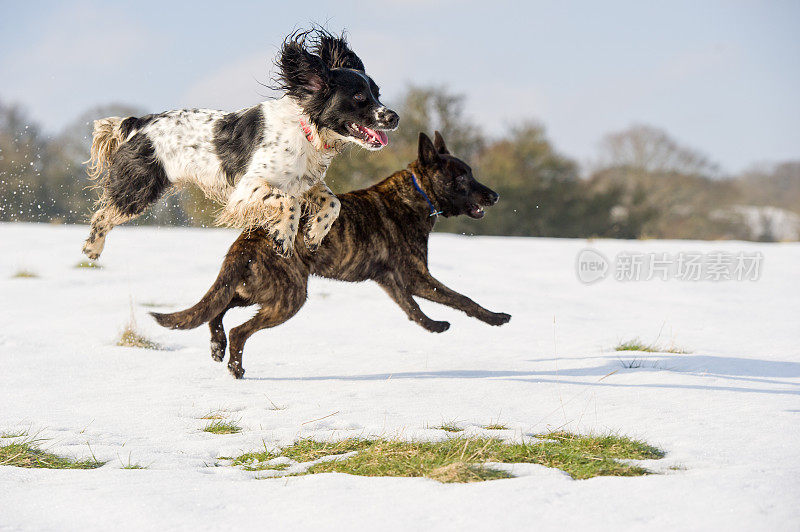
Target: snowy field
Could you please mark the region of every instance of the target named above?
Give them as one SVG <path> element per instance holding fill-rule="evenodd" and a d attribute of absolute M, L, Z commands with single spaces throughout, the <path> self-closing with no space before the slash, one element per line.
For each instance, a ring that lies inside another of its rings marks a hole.
<path fill-rule="evenodd" d="M 800 245 L 732 242 L 610 241 L 433 236 L 430 262 L 433 275 L 490 309 L 512 314 L 511 323 L 495 329 L 442 306 L 422 302 L 427 315 L 452 322 L 451 330 L 435 336 L 412 324 L 376 285 L 312 280 L 308 304 L 289 323 L 251 337 L 244 354 L 245 380 L 236 381 L 209 356 L 207 328 L 175 332 L 159 328 L 147 315 L 148 309 L 176 310 L 195 303 L 212 282 L 235 232 L 209 229 L 120 228 L 111 233 L 99 270 L 75 269 L 86 227 L 0 224 L 0 432 L 22 429 L 47 440 L 43 447 L 58 454 L 109 461 L 96 470 L 37 470 L 0 466 L 0 530 L 199 530 L 228 529 L 549 530 L 590 529 L 721 530 L 798 530 L 800 519 Z M 498 434 L 511 439 L 558 428 L 582 432 L 614 432 L 642 439 L 665 450 L 667 457 L 644 464 L 660 474 L 631 478 L 603 477 L 579 481 L 542 466 L 516 466 L 517 478 L 469 484 L 443 484 L 423 478 L 369 478 L 335 474 L 256 480 L 255 473 L 215 465 L 217 457 L 289 444 L 299 437 L 332 438 L 377 435 L 437 440 L 448 434 L 432 427 L 453 421 L 474 435 Z M 761 277 L 756 281 L 620 281 L 610 278 L 586 286 L 575 277 L 576 256 L 588 245 L 611 258 L 619 253 L 762 252 Z M 132 310 L 140 331 L 166 348 L 159 351 L 114 346 Z M 203 433 L 203 414 L 222 409 L 244 428 L 238 435 Z M 634 338 L 687 349 L 688 354 L 615 352 L 614 345 Z M 225 317 L 228 329 L 242 321 L 250 312 L 238 309 Z M 487 431 L 481 427 L 497 421 L 509 427 L 507 431 Z M 11 278 L 21 268 L 36 272 L 38 278 Z M 121 469 L 128 462 L 149 466 L 142 470 Z"/>

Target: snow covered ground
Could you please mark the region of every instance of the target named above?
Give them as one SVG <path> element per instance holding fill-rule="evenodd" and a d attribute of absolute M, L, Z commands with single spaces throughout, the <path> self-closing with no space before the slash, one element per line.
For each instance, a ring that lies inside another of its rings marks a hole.
<path fill-rule="evenodd" d="M 509 325 L 495 329 L 439 305 L 421 303 L 431 317 L 452 322 L 450 331 L 435 336 L 412 324 L 376 285 L 313 280 L 307 304 L 295 318 L 279 328 L 258 333 L 246 344 L 244 381 L 236 381 L 208 355 L 208 330 L 170 331 L 158 327 L 145 313 L 153 306 L 167 311 L 192 305 L 210 285 L 235 232 L 209 229 L 120 228 L 111 233 L 100 270 L 75 269 L 86 227 L 0 224 L 0 432 L 22 428 L 47 440 L 45 447 L 53 452 L 110 461 L 100 469 L 60 471 L 0 467 L 0 530 L 305 529 L 428 529 L 461 530 L 670 529 L 797 530 L 800 526 L 800 245 L 722 242 L 572 240 L 433 236 L 430 263 L 434 275 L 492 310 L 513 314 Z M 560 472 L 539 466 L 519 467 L 519 478 L 448 486 L 428 479 L 352 477 L 340 473 L 255 481 L 253 473 L 214 465 L 217 457 L 292 443 L 297 437 L 338 438 L 360 434 L 442 439 L 447 434 L 432 427 L 453 420 L 472 434 L 489 434 L 480 426 L 499 421 L 510 429 L 499 433 L 511 439 L 560 427 L 575 431 L 617 431 L 661 447 L 668 455 L 646 466 L 662 473 L 645 477 L 572 480 Z M 610 278 L 586 286 L 576 278 L 576 256 L 589 245 L 611 259 L 619 253 L 762 252 L 761 277 L 756 281 L 620 281 Z M 167 348 L 161 352 L 113 345 L 132 310 L 141 331 Z M 612 346 L 632 338 L 685 348 L 690 354 L 617 353 Z M 203 433 L 203 415 L 222 408 L 245 429 L 238 435 Z M 226 316 L 227 327 L 242 321 L 250 312 L 241 309 Z M 39 278 L 10 278 L 19 269 L 33 270 Z M 120 469 L 129 462 L 150 466 L 142 470 Z"/>

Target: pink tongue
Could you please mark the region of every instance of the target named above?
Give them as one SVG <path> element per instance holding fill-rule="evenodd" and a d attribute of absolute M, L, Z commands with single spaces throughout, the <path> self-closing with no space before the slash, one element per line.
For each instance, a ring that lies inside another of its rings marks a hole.
<path fill-rule="evenodd" d="M 374 139 L 378 140 L 382 146 L 386 146 L 388 143 L 388 137 L 386 133 L 382 131 L 375 130 L 365 127 L 362 128 Z"/>

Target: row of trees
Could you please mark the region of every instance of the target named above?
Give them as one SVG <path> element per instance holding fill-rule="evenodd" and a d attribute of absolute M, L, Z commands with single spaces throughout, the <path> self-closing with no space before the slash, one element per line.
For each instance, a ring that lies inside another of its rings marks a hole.
<path fill-rule="evenodd" d="M 463 218 L 443 220 L 436 230 L 472 234 L 569 237 L 744 239 L 770 240 L 797 237 L 766 222 L 753 223 L 753 214 L 781 212 L 783 223 L 797 224 L 800 216 L 800 162 L 791 162 L 731 177 L 721 176 L 718 168 L 699 153 L 678 144 L 662 130 L 639 125 L 606 136 L 601 142 L 598 162 L 582 176 L 576 161 L 554 150 L 541 123 L 527 121 L 512 128 L 501 138 L 490 138 L 465 116 L 463 99 L 442 89 L 413 87 L 406 92 L 399 106 L 402 127 L 391 135 L 391 147 L 376 153 L 353 149 L 336 159 L 328 174 L 328 182 L 336 193 L 369 185 L 403 167 L 416 156 L 418 131 L 442 131 L 452 152 L 470 163 L 476 176 L 501 194 L 503 200 L 481 221 Z M 88 155 L 92 120 L 99 117 L 141 115 L 145 111 L 116 105 L 89 110 L 55 138 L 47 138 L 18 107 L 0 105 L 0 220 L 43 221 L 83 223 L 88 219 L 95 194 L 81 164 Z M 218 208 L 192 189 L 163 199 L 140 223 L 211 225 Z"/>

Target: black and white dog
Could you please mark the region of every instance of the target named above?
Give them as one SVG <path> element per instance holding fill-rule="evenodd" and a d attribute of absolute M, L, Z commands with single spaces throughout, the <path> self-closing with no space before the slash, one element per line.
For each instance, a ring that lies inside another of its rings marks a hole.
<path fill-rule="evenodd" d="M 278 253 L 291 256 L 302 208 L 309 214 L 303 238 L 312 250 L 319 246 L 339 212 L 340 204 L 323 180 L 333 158 L 350 142 L 370 150 L 379 150 L 387 144 L 386 132 L 398 126 L 399 115 L 379 102 L 379 88 L 366 73 L 361 59 L 349 48 L 344 36 L 335 36 L 321 29 L 290 35 L 284 42 L 277 60 L 278 82 L 285 95 L 233 113 L 204 109 L 186 109 L 129 118 L 111 117 L 95 121 L 89 175 L 101 178 L 99 208 L 91 220 L 91 231 L 82 251 L 93 260 L 102 252 L 106 235 L 114 227 L 138 216 L 172 186 L 195 184 L 209 197 L 225 205 L 217 220 L 219 224 L 243 228 L 265 227 Z"/>

